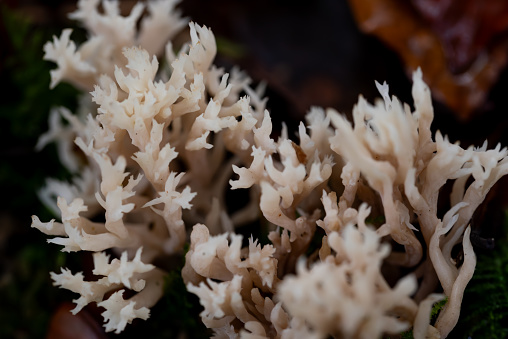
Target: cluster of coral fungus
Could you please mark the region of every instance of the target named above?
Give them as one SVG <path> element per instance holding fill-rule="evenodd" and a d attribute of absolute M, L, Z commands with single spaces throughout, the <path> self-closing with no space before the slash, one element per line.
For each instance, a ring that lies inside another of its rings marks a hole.
<path fill-rule="evenodd" d="M 52 74 L 52 87 L 63 80 L 89 92 L 75 114 L 59 107 L 50 114 L 50 130 L 40 138 L 39 147 L 56 141 L 61 161 L 75 175 L 72 183 L 48 179 L 46 187 L 39 192 L 41 198 L 62 220 L 42 222 L 34 215 L 32 226 L 53 237 L 49 242 L 63 246 L 63 251 L 93 251 L 95 281 L 85 281 L 83 274 L 65 270 L 51 274 L 54 284 L 80 294 L 74 314 L 93 301 L 103 308 L 106 331 L 122 332 L 134 318 L 149 318 L 149 310 L 162 296 L 162 280 L 167 271 L 155 265 L 166 257 L 183 254 L 184 243 L 190 243 L 182 273 L 188 291 L 197 295 L 202 305 L 201 321 L 219 337 L 274 338 L 378 337 L 412 329 L 415 338 L 447 336 L 458 320 L 464 289 L 474 273 L 476 261 L 470 238 L 469 220 L 495 182 L 508 171 L 506 149 L 464 148 L 429 130 L 434 116 L 430 93 L 417 70 L 413 77 L 414 110 L 388 94 L 388 85 L 377 85 L 382 98 L 373 105 L 360 98 L 353 111 L 353 124 L 334 110 L 312 109 L 300 125 L 297 140 L 291 140 L 285 128 L 274 141 L 270 114 L 265 108 L 262 88 L 250 88 L 250 79 L 238 70 L 228 74 L 213 65 L 216 49 L 215 37 L 209 29 L 190 22 L 190 42 L 175 53 L 170 39 L 188 24 L 175 9 L 174 0 L 158 0 L 136 5 L 127 17 L 120 15 L 117 1 L 81 0 L 71 17 L 80 21 L 89 32 L 89 40 L 77 47 L 68 29 L 45 46 L 45 58 L 58 64 Z M 246 224 L 267 227 L 269 243 L 263 244 L 251 237 L 247 246 L 235 229 Z M 227 190 L 246 190 L 246 200 L 233 208 L 226 197 Z M 432 304 L 447 297 L 447 301 L 436 322 L 429 325 Z M 452 255 L 452 248 L 461 245 L 465 260 L 457 261 Z M 437 210 L 441 199 L 446 199 L 449 210 L 440 217 Z M 454 183 L 450 196 L 444 196 L 440 191 L 446 182 Z M 123 295 L 125 288 L 136 292 L 129 297 Z"/>

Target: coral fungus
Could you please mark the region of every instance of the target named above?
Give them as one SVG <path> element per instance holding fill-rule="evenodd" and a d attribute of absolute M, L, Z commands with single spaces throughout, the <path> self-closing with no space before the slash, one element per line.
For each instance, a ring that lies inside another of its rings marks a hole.
<path fill-rule="evenodd" d="M 415 337 L 446 336 L 458 322 L 463 292 L 474 271 L 476 261 L 470 238 L 469 220 L 495 182 L 508 172 L 507 150 L 500 147 L 463 148 L 437 133 L 433 136 L 430 129 L 433 118 L 431 95 L 418 69 L 413 76 L 414 109 L 388 94 L 388 85 L 376 84 L 382 97 L 372 105 L 361 97 L 353 112 L 353 123 L 332 109 L 312 108 L 298 129 L 298 141 L 291 140 L 285 127 L 277 140 L 272 138 L 271 114 L 265 108 L 262 88 L 252 89 L 248 76 L 235 70 L 230 75 L 213 65 L 216 50 L 215 39 L 210 29 L 190 22 L 190 43 L 175 54 L 170 39 L 187 22 L 174 11 L 174 0 L 149 1 L 143 18 L 144 5 L 136 5 L 129 16 L 121 17 L 116 2 L 102 1 L 103 13 L 98 12 L 99 0 L 81 0 L 71 17 L 80 21 L 90 33 L 89 40 L 77 47 L 67 30 L 45 46 L 46 58 L 59 65 L 52 73 L 52 86 L 63 80 L 90 91 L 76 116 L 63 108 L 53 111 L 50 131 L 41 137 L 39 147 L 53 141 L 59 144 L 61 161 L 76 175 L 71 183 L 49 179 L 40 195 L 45 203 L 61 216 L 61 221 L 42 222 L 34 215 L 32 226 L 55 238 L 48 241 L 63 246 L 63 251 L 93 251 L 95 281 L 85 281 L 82 273 L 74 274 L 67 270 L 51 275 L 55 284 L 79 294 L 74 313 L 92 301 L 105 308 L 106 331 L 120 332 L 135 318 L 147 319 L 150 309 L 162 295 L 162 279 L 166 268 L 155 266 L 169 256 L 184 255 L 184 243 L 191 243 L 182 272 L 188 291 L 197 295 L 203 307 L 201 321 L 219 337 L 324 338 L 331 336 L 349 338 L 373 338 L 412 329 Z M 267 226 L 269 244 L 250 238 L 246 247 L 236 229 L 245 224 Z M 227 190 L 248 189 L 248 201 L 234 209 L 226 197 Z M 446 297 L 447 302 L 434 325 L 429 323 L 431 304 Z M 439 193 L 446 182 L 454 183 L 450 197 Z M 465 260 L 456 261 L 451 249 L 461 246 Z M 440 216 L 438 204 L 450 207 Z M 125 289 L 133 291 L 124 299 Z"/>

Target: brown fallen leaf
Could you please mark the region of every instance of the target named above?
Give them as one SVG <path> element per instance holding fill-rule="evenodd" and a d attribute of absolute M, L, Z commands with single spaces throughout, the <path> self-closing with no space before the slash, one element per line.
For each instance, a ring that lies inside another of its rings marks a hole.
<path fill-rule="evenodd" d="M 46 339 L 105 339 L 107 337 L 103 329 L 97 321 L 84 309 L 75 315 L 69 312 L 75 305 L 67 302 L 61 304 L 53 315 L 50 324 Z"/>
<path fill-rule="evenodd" d="M 468 0 L 472 14 L 468 19 L 463 17 L 455 18 L 452 6 L 440 12 L 436 1 L 428 0 L 414 1 L 417 6 L 412 6 L 409 2 L 394 0 L 348 0 L 356 20 L 362 30 L 376 36 L 398 53 L 405 65 L 406 70 L 410 75 L 416 68 L 421 67 L 426 82 L 430 86 L 435 98 L 450 107 L 462 121 L 469 120 L 484 102 L 492 86 L 496 81 L 500 72 L 506 64 L 508 47 L 508 39 L 500 34 L 507 31 L 508 23 L 505 18 L 508 6 L 493 7 L 480 14 L 474 10 L 473 0 Z M 496 7 L 500 14 L 491 28 L 480 29 L 492 10 Z M 466 28 L 462 35 L 458 30 L 469 24 L 474 26 Z M 468 34 L 472 40 L 466 43 Z M 482 5 L 486 2 L 481 0 Z"/>
<path fill-rule="evenodd" d="M 452 73 L 458 74 L 468 69 L 482 53 L 496 43 L 499 37 L 506 33 L 508 28 L 508 2 L 504 0 L 448 0 L 444 1 L 428 0 L 412 0 L 415 8 L 428 24 L 431 29 L 438 37 L 442 45 L 449 69 Z"/>

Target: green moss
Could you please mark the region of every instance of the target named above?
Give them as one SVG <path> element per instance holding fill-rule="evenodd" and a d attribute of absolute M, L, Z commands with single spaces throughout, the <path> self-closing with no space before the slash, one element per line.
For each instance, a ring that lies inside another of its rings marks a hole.
<path fill-rule="evenodd" d="M 453 337 L 492 338 L 508 338 L 508 240 L 507 236 L 508 224 L 508 217 L 505 215 L 504 237 L 500 239 L 496 239 L 496 248 L 491 252 L 479 253 L 477 256 L 477 263 L 475 272 L 465 291 L 463 304 L 461 311 L 461 317 L 455 331 L 453 333 Z"/>
<path fill-rule="evenodd" d="M 196 296 L 187 291 L 181 275 L 181 268 L 170 273 L 164 277 L 164 296 L 150 311 L 150 318 L 145 321 L 136 321 L 131 325 L 121 334 L 115 337 L 122 338 L 131 338 L 140 337 L 148 335 L 152 338 L 175 338 L 179 337 L 183 334 L 188 338 L 194 338 L 198 339 L 211 337 L 211 331 L 206 328 L 200 320 L 199 313 L 202 309 Z"/>
<path fill-rule="evenodd" d="M 5 191 L 17 192 L 8 203 L 7 209 L 12 212 L 36 213 L 40 212 L 46 215 L 47 211 L 42 209 L 35 193 L 38 188 L 42 186 L 46 177 L 57 177 L 62 178 L 68 175 L 60 164 L 54 147 L 49 147 L 41 152 L 35 152 L 34 148 L 38 138 L 48 128 L 47 123 L 50 108 L 56 106 L 65 106 L 72 109 L 76 107 L 78 91 L 68 85 L 61 85 L 53 90 L 49 90 L 51 64 L 42 60 L 44 43 L 51 38 L 51 32 L 35 27 L 26 19 L 4 6 L 0 6 L 0 27 L 6 34 L 6 40 L 0 65 L 0 76 L 4 84 L 0 104 L 0 125 L 2 129 L 0 136 L 0 154 L 2 158 L 0 165 L 0 185 Z"/>
<path fill-rule="evenodd" d="M 447 298 L 435 303 L 432 308 L 430 316 L 430 323 L 433 324 L 437 318 L 437 317 L 444 306 L 448 300 L 448 298 Z M 413 339 L 413 333 L 412 329 L 409 330 L 404 332 L 400 334 L 400 339 Z"/>
<path fill-rule="evenodd" d="M 62 290 L 53 287 L 49 272 L 57 270 L 61 264 L 67 264 L 67 257 L 64 253 L 58 252 L 57 248 L 46 244 L 42 235 L 36 239 L 41 241 L 40 244 L 35 243 L 16 249 L 9 248 L 9 259 L 0 281 L 0 319 L 2 319 L 2 326 L 0 326 L 0 338 L 41 338 L 45 336 L 53 308 L 54 310 L 60 302 L 69 296 L 63 295 Z M 14 243 L 20 243 L 24 240 L 32 240 L 23 233 L 19 233 L 9 240 Z"/>
<path fill-rule="evenodd" d="M 25 18 L 11 10 L 5 4 L 0 4 L 0 30 L 2 41 L 2 47 L 0 55 L 0 76 L 3 84 L 0 105 L 0 155 L 2 159 L 0 163 L 0 186 L 4 192 L 9 192 L 9 199 L 4 199 L 0 213 L 2 234 L 7 240 L 0 244 L 0 317 L 1 321 L 0 338 L 41 338 L 45 335 L 52 311 L 64 297 L 62 290 L 53 288 L 49 273 L 68 263 L 65 255 L 59 252 L 58 246 L 48 246 L 45 235 L 29 227 L 31 214 L 38 214 L 43 221 L 52 217 L 48 210 L 43 207 L 37 198 L 36 191 L 41 187 L 48 176 L 64 178 L 67 174 L 59 163 L 54 147 L 49 147 L 41 152 L 35 152 L 34 147 L 39 135 L 47 129 L 47 121 L 51 105 L 60 105 L 75 106 L 78 92 L 69 86 L 60 86 L 52 92 L 49 88 L 49 71 L 52 65 L 42 60 L 44 43 L 51 38 L 51 32 L 36 27 Z"/>
<path fill-rule="evenodd" d="M 365 221 L 367 225 L 368 224 L 375 225 L 375 226 L 379 226 L 385 223 L 386 221 L 386 219 L 384 215 L 379 215 L 377 216 L 371 216 L 367 217 Z"/>
<path fill-rule="evenodd" d="M 228 57 L 234 59 L 240 59 L 245 56 L 247 52 L 246 48 L 242 45 L 234 42 L 224 37 L 216 36 L 216 41 L 218 54 L 222 56 Z"/>
<path fill-rule="evenodd" d="M 431 324 L 435 323 L 440 312 L 446 304 L 448 300 L 448 297 L 445 297 L 445 298 L 435 303 L 432 308 L 430 316 L 431 320 Z"/>
<path fill-rule="evenodd" d="M 408 331 L 402 333 L 400 337 L 402 339 L 413 339 L 413 337 L 412 330 L 408 330 Z"/>

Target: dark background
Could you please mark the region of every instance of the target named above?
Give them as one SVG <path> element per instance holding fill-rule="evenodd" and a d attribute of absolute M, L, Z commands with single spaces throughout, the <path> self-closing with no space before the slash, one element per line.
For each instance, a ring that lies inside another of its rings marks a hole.
<path fill-rule="evenodd" d="M 38 201 L 35 190 L 43 184 L 45 176 L 65 178 L 69 175 L 58 164 L 55 149 L 50 147 L 36 154 L 33 149 L 39 135 L 47 129 L 47 117 L 50 107 L 61 105 L 74 108 L 76 91 L 64 84 L 49 92 L 49 70 L 55 66 L 42 60 L 42 44 L 66 27 L 75 27 L 77 36 L 84 34 L 65 15 L 75 9 L 74 1 L 10 1 L 0 1 L 2 16 L 0 23 L 0 79 L 2 83 L 0 110 L 0 182 L 3 202 L 0 206 L 0 337 L 28 338 L 45 336 L 50 318 L 62 304 L 76 296 L 52 287 L 48 272 L 64 265 L 78 272 L 86 259 L 61 254 L 55 246 L 45 244 L 46 237 L 30 227 L 30 215 L 35 214 L 48 221 L 52 216 Z M 371 101 L 379 96 L 373 80 L 390 84 L 390 93 L 411 104 L 411 83 L 399 56 L 375 37 L 362 33 L 354 19 L 348 2 L 343 0 L 293 1 L 184 0 L 180 5 L 183 14 L 198 23 L 212 28 L 219 45 L 217 64 L 228 69 L 237 64 L 256 82 L 267 81 L 268 106 L 277 129 L 284 120 L 293 132 L 311 106 L 332 107 L 349 115 L 360 93 Z M 457 119 L 455 113 L 440 102 L 435 102 L 435 117 L 433 129 L 448 135 L 452 141 L 461 140 L 463 145 L 481 145 L 487 138 L 491 147 L 498 142 L 508 146 L 508 136 L 505 132 L 508 121 L 508 77 L 505 69 L 490 91 L 487 99 L 468 121 Z M 103 337 L 95 323 L 82 315 L 83 337 Z M 125 12 L 134 5 L 134 1 L 120 1 Z M 138 334 L 147 328 L 135 323 L 132 332 Z M 176 333 L 168 332 L 159 336 L 172 337 Z M 504 197 L 504 187 L 498 195 Z M 123 336 L 128 336 L 130 327 Z"/>

